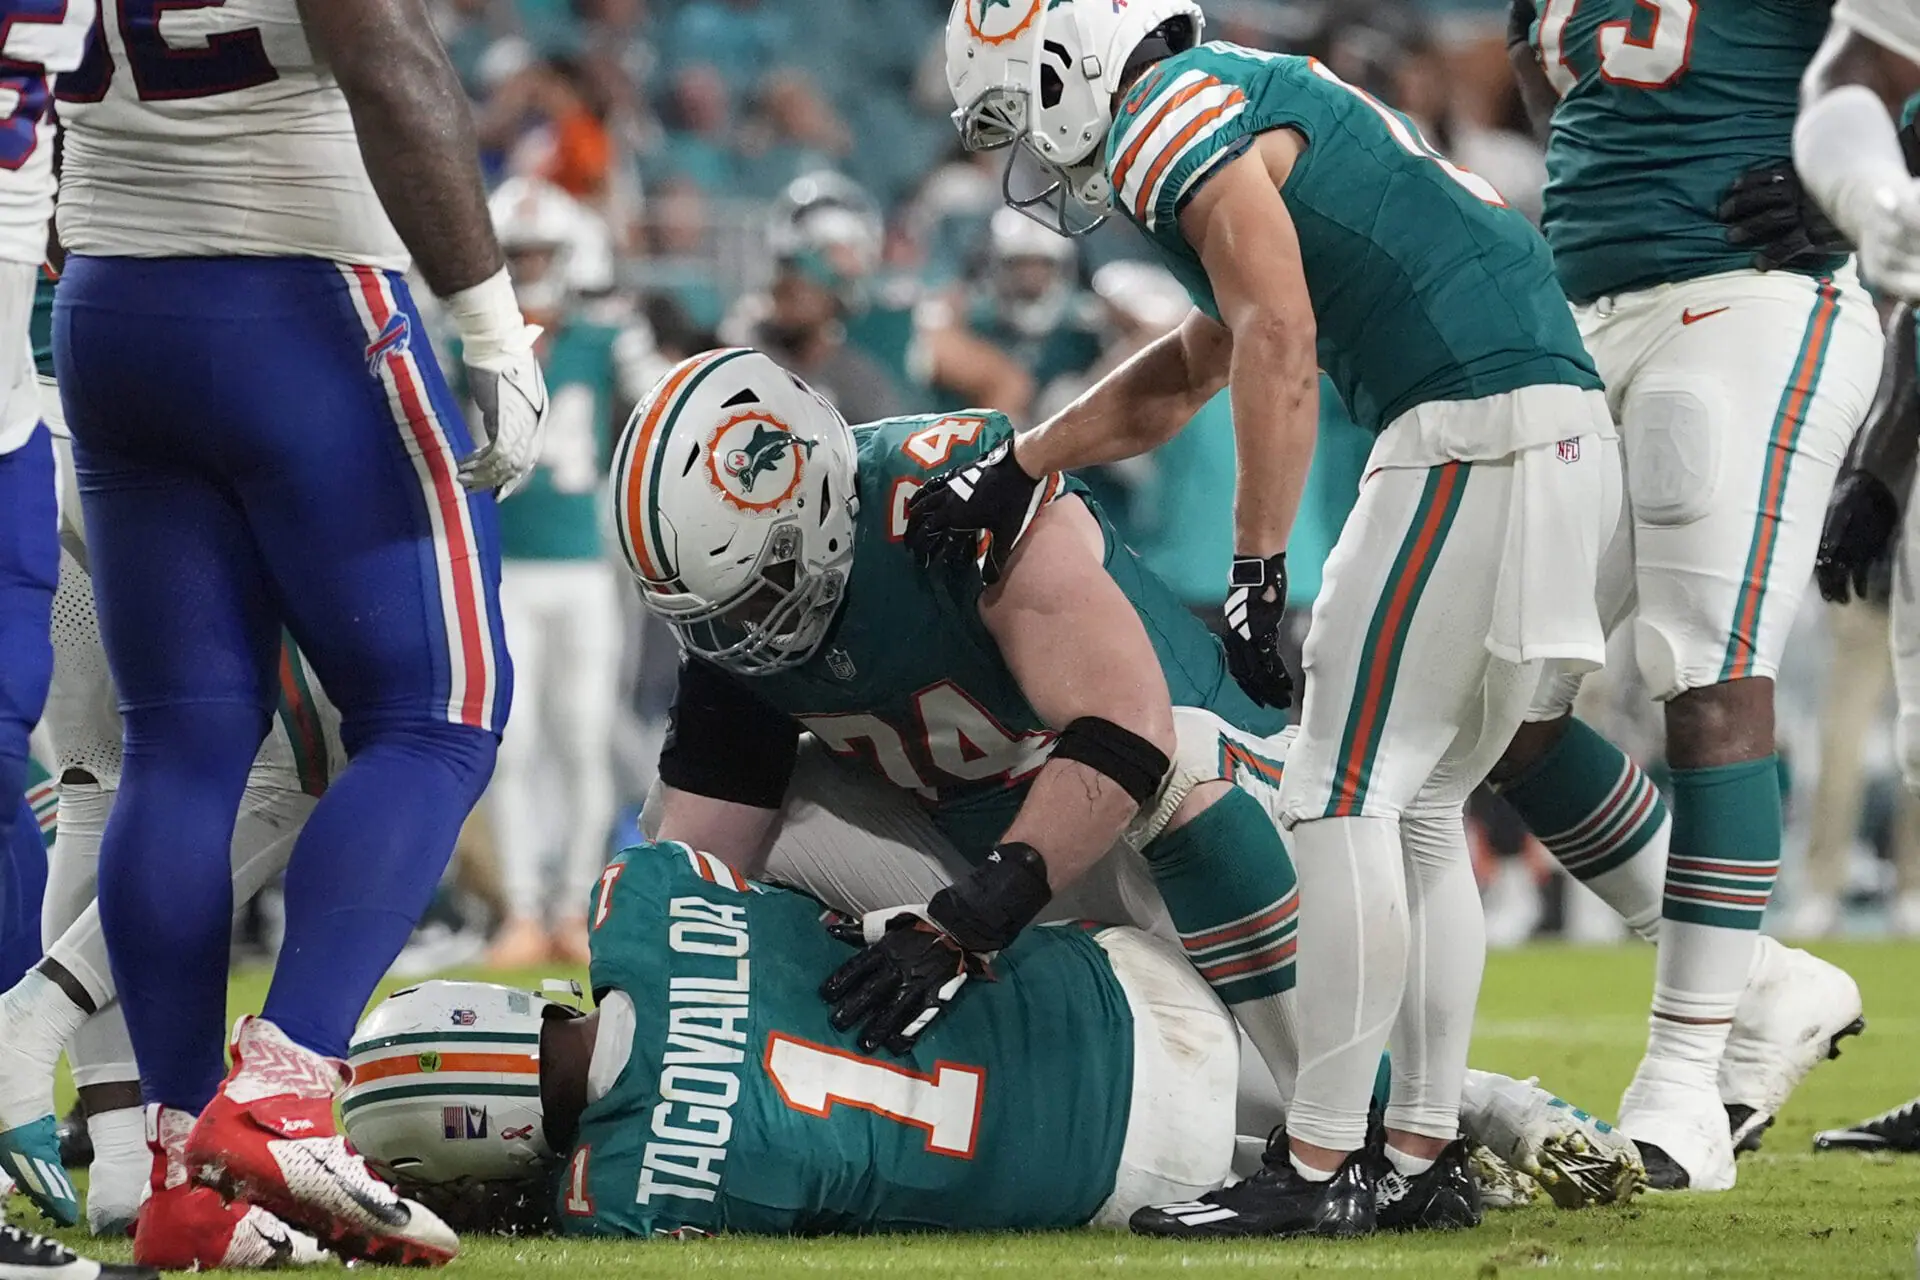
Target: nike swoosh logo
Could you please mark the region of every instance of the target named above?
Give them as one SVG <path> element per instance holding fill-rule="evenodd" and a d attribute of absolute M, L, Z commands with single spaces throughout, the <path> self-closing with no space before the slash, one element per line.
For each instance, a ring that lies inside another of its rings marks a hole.
<path fill-rule="evenodd" d="M 1690 325 L 1729 310 L 1730 306 L 1723 306 L 1698 313 L 1693 312 L 1689 309 L 1683 309 L 1681 320 L 1683 326 Z"/>

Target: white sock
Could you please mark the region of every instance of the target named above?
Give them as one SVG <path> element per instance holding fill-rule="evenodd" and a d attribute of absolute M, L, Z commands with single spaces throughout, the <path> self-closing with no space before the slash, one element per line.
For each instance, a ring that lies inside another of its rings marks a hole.
<path fill-rule="evenodd" d="M 1397 1172 L 1406 1178 L 1414 1178 L 1431 1169 L 1435 1162 L 1435 1158 L 1414 1156 L 1406 1153 L 1389 1143 L 1386 1147 L 1386 1156 Z"/>
<path fill-rule="evenodd" d="M 66 1041 L 88 1014 L 51 980 L 36 970 L 30 970 L 15 986 L 0 997 L 0 1128 L 12 1128 L 54 1113 L 54 1072 Z"/>
<path fill-rule="evenodd" d="M 1318 1183 L 1331 1181 L 1336 1170 L 1320 1170 L 1302 1162 L 1298 1156 L 1290 1153 L 1289 1158 L 1292 1165 L 1297 1174 L 1306 1181 Z"/>
<path fill-rule="evenodd" d="M 1297 994 L 1293 989 L 1276 994 L 1228 1005 L 1230 1012 L 1258 1053 L 1277 1090 L 1283 1115 L 1290 1110 L 1298 1073 Z"/>
<path fill-rule="evenodd" d="M 90 1168 L 86 1208 L 89 1231 L 96 1236 L 121 1236 L 131 1227 L 149 1180 L 152 1162 L 145 1140 L 145 1127 L 142 1107 L 134 1106 L 89 1115 L 87 1123 L 95 1154 Z"/>
<path fill-rule="evenodd" d="M 1672 828 L 1671 818 L 1667 815 L 1648 844 L 1621 866 L 1581 881 L 1616 911 L 1628 928 L 1644 941 L 1657 946 L 1659 942 L 1667 858 Z"/>
<path fill-rule="evenodd" d="M 1399 822 L 1390 818 L 1331 818 L 1298 823 L 1292 833 L 1301 902 L 1313 904 L 1299 915 L 1299 972 L 1308 976 L 1297 989 L 1300 1071 L 1289 1119 L 1289 1133 L 1314 1145 L 1340 1151 L 1358 1150 L 1365 1143 L 1368 1112 L 1379 1059 L 1403 1000 L 1410 940 Z"/>
<path fill-rule="evenodd" d="M 1648 1060 L 1657 1059 L 1668 1065 L 1667 1077 L 1683 1079 L 1709 1091 L 1716 1091 L 1719 1065 L 1731 1030 L 1731 1021 L 1681 1022 L 1657 1013 L 1649 1017 Z M 1654 995 L 1654 1009 L 1696 1018 L 1731 1018 L 1733 1002 L 1726 1002 L 1724 1012 L 1720 1011 L 1721 1002 L 1691 1001 L 1687 995 L 1656 984 Z"/>

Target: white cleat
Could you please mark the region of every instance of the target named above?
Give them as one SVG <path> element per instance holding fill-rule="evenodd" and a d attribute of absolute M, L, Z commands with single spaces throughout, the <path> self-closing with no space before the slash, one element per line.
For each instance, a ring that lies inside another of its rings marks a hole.
<path fill-rule="evenodd" d="M 1542 1191 L 1538 1183 L 1500 1158 L 1484 1145 L 1475 1143 L 1470 1146 L 1468 1161 L 1479 1187 L 1482 1208 L 1486 1210 L 1502 1210 L 1526 1207 L 1541 1198 Z"/>
<path fill-rule="evenodd" d="M 1712 1085 L 1693 1077 L 1688 1070 L 1659 1058 L 1645 1057 L 1621 1101 L 1618 1129 L 1638 1145 L 1646 1171 L 1648 1189 L 1662 1191 L 1721 1191 L 1733 1188 L 1736 1178 L 1733 1149 L 1725 1112 Z"/>
<path fill-rule="evenodd" d="M 1521 1081 L 1493 1073 L 1468 1070 L 1462 1101 L 1461 1129 L 1500 1160 L 1534 1181 L 1563 1209 L 1624 1202 L 1646 1186 L 1646 1171 L 1634 1144 L 1613 1127 L 1539 1087 L 1533 1080 Z"/>
<path fill-rule="evenodd" d="M 1793 1091 L 1820 1062 L 1838 1055 L 1838 1042 L 1865 1029 L 1858 985 L 1845 971 L 1806 952 L 1787 947 L 1764 935 L 1758 938 L 1746 988 L 1741 996 L 1718 1074 L 1718 1094 L 1724 1106 L 1735 1152 L 1757 1150 L 1764 1132 Z"/>

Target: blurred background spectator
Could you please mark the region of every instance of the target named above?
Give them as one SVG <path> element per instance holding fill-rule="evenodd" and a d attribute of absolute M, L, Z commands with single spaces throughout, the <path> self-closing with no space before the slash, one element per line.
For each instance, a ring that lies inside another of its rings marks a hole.
<path fill-rule="evenodd" d="M 1188 301 L 1118 218 L 1079 240 L 1062 239 L 1001 206 L 1001 155 L 966 155 L 951 128 L 940 41 L 948 0 L 429 0 L 473 103 L 490 176 L 551 182 L 588 212 L 575 256 L 605 280 L 575 299 L 594 323 L 646 336 L 633 366 L 656 368 L 721 341 L 755 343 L 794 366 L 853 419 L 987 405 L 1030 423 L 1063 406 L 1102 373 L 1181 320 Z M 1868 607 L 1833 614 L 1809 602 L 1781 688 L 1780 750 L 1794 765 L 1787 872 L 1772 926 L 1816 933 L 1920 924 L 1920 809 L 1904 797 L 1891 763 L 1883 617 Z M 1537 217 L 1545 167 L 1510 78 L 1500 0 L 1207 0 L 1208 37 L 1314 56 L 1407 114 L 1441 150 L 1491 181 L 1517 210 Z M 1086 477 L 1126 537 L 1200 615 L 1213 621 L 1230 555 L 1233 422 L 1225 393 L 1157 454 Z M 1489 797 L 1471 811 L 1494 939 L 1516 942 L 1546 930 L 1592 941 L 1617 936 L 1616 926 Z M 1288 556 L 1296 638 L 1304 630 L 1325 559 L 1360 486 L 1371 444 L 1323 382 L 1319 445 Z M 614 731 L 619 791 L 629 807 L 645 791 L 672 677 L 671 643 L 654 642 L 626 600 L 622 716 Z M 1660 722 L 1633 675 L 1630 637 L 1621 637 L 1608 677 L 1593 682 L 1581 709 L 1657 773 Z M 499 916 L 523 914 L 495 877 L 468 871 L 466 903 L 441 932 L 480 934 Z"/>

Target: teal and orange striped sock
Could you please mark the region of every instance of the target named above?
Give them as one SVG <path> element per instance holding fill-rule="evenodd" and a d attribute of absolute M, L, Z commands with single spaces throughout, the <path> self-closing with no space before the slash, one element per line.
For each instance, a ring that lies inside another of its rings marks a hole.
<path fill-rule="evenodd" d="M 1666 880 L 1663 935 L 1657 967 L 1648 1055 L 1691 1065 L 1705 1084 L 1710 1083 L 1749 971 L 1754 944 L 1779 866 L 1782 841 L 1781 794 L 1777 760 L 1771 755 L 1759 760 L 1708 768 L 1673 771 L 1673 839 Z"/>
<path fill-rule="evenodd" d="M 1232 1012 L 1275 1077 L 1284 1099 L 1290 1100 L 1297 1066 L 1293 997 L 1298 898 L 1294 865 L 1277 827 L 1265 808 L 1251 794 L 1233 787 L 1190 822 L 1149 842 L 1143 852 L 1190 962 Z"/>
<path fill-rule="evenodd" d="M 1667 807 L 1653 781 L 1624 753 L 1582 721 L 1572 720 L 1559 742 L 1528 770 L 1499 791 L 1564 868 L 1609 904 L 1634 932 L 1650 942 L 1657 940 L 1671 827 Z"/>

